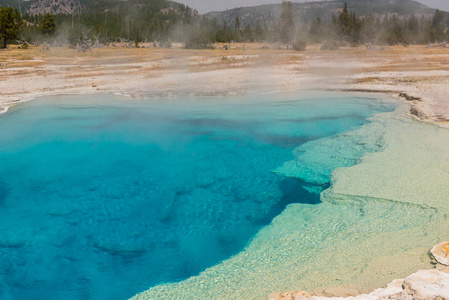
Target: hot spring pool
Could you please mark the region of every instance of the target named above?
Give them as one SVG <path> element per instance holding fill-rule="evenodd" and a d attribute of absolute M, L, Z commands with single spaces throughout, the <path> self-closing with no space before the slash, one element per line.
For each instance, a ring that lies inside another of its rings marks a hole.
<path fill-rule="evenodd" d="M 395 106 L 388 102 L 333 93 L 311 93 L 306 96 L 271 94 L 257 97 L 141 100 L 132 100 L 116 96 L 60 96 L 43 98 L 14 107 L 0 118 L 0 299 L 125 299 L 158 284 L 186 279 L 240 252 L 253 236 L 291 203 L 319 204 L 319 192 L 328 186 L 328 180 L 306 182 L 307 178 L 290 178 L 273 171 L 293 159 L 292 151 L 300 145 L 358 127 L 374 114 L 393 110 Z"/>

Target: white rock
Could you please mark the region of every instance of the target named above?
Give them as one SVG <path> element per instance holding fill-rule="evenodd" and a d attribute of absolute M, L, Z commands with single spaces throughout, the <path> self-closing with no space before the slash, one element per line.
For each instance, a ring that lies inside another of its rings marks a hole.
<path fill-rule="evenodd" d="M 447 253 L 443 251 L 442 246 L 448 242 L 443 242 L 439 244 L 434 246 L 431 250 L 430 252 L 439 263 L 449 266 L 449 257 Z"/>
<path fill-rule="evenodd" d="M 281 293 L 276 295 L 269 296 L 268 300 L 382 300 L 386 299 L 395 300 L 416 300 L 439 299 L 449 299 L 449 274 L 435 269 L 430 270 L 421 270 L 404 279 L 398 279 L 393 281 L 385 288 L 376 289 L 376 290 L 369 294 L 363 294 L 351 297 L 335 297 L 311 296 L 302 291 Z"/>
<path fill-rule="evenodd" d="M 406 278 L 403 285 L 404 293 L 412 295 L 414 299 L 449 299 L 449 274 L 438 270 L 432 269 L 434 270 L 421 270 L 413 274 Z"/>
<path fill-rule="evenodd" d="M 397 279 L 388 284 L 386 288 L 380 288 L 375 290 L 371 293 L 368 295 L 373 298 L 371 299 L 376 299 L 387 298 L 390 296 L 402 293 L 403 289 L 402 287 L 404 280 L 405 279 Z"/>
<path fill-rule="evenodd" d="M 8 111 L 8 107 L 6 106 L 0 106 L 0 114 L 5 113 Z"/>

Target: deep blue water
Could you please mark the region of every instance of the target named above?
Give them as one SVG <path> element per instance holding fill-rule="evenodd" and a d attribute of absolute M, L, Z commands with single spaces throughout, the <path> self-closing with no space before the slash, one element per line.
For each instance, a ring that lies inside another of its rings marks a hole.
<path fill-rule="evenodd" d="M 375 99 L 351 98 L 347 96 L 325 94 L 300 100 L 295 95 L 271 95 L 249 98 L 130 100 L 109 96 L 62 96 L 41 99 L 15 107 L 0 119 L 0 299 L 125 299 L 156 284 L 185 279 L 239 252 L 262 226 L 266 225 L 290 203 L 319 203 L 319 195 L 308 193 L 297 179 L 280 177 L 271 171 L 292 158 L 292 150 L 303 143 L 360 126 L 372 114 L 393 109 L 392 105 L 383 104 Z"/>

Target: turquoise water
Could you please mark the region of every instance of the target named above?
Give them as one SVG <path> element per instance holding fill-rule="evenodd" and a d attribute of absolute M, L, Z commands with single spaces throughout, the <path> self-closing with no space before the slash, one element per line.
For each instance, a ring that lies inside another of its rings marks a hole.
<path fill-rule="evenodd" d="M 292 150 L 303 144 L 360 126 L 373 114 L 393 110 L 393 105 L 371 98 L 357 98 L 342 94 L 311 94 L 301 98 L 295 95 L 268 95 L 250 98 L 131 100 L 113 96 L 63 96 L 39 99 L 13 108 L 5 115 L 0 116 L 0 291 L 0 299 L 124 299 L 160 283 L 177 281 L 193 276 L 242 250 L 254 234 L 266 225 L 290 203 L 319 203 L 319 192 L 329 184 L 324 180 L 311 180 L 285 177 L 274 171 L 293 158 Z"/>

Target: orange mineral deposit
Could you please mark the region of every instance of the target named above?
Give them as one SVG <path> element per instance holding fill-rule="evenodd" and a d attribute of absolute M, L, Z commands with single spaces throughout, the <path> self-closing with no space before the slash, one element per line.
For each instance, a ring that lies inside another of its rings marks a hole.
<path fill-rule="evenodd" d="M 442 247 L 443 251 L 446 252 L 446 256 L 449 256 L 449 242 L 445 243 Z"/>

